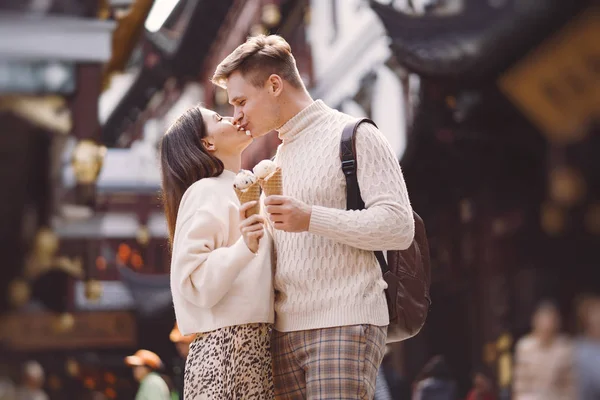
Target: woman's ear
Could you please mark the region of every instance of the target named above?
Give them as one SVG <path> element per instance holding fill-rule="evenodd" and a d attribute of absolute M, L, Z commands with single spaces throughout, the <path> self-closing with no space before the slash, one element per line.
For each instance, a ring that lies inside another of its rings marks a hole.
<path fill-rule="evenodd" d="M 200 140 L 202 141 L 202 143 L 206 150 L 210 152 L 214 152 L 216 150 L 216 146 L 215 145 L 210 139 L 204 138 Z"/>

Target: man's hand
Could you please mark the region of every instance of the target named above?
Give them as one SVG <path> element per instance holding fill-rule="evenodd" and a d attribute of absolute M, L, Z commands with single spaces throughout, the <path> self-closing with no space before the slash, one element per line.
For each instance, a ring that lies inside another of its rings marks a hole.
<path fill-rule="evenodd" d="M 303 232 L 308 231 L 310 223 L 311 213 L 311 206 L 291 197 L 274 195 L 266 198 L 264 202 L 269 218 L 272 222 L 274 228 L 280 230 L 288 232 Z"/>

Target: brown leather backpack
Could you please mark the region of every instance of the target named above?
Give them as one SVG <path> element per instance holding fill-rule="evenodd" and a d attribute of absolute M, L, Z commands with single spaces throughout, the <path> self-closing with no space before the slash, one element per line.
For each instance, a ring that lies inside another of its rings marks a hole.
<path fill-rule="evenodd" d="M 430 263 L 428 242 L 423 221 L 413 210 L 415 225 L 415 234 L 413 242 L 408 249 L 400 251 L 394 250 L 387 251 L 387 262 L 382 251 L 375 251 L 375 255 L 380 265 L 383 277 L 388 285 L 386 292 L 390 322 L 388 329 L 388 343 L 407 339 L 417 334 L 424 325 L 431 303 L 429 292 L 430 284 Z M 340 154 L 342 169 L 346 179 L 347 205 L 347 210 L 359 210 L 365 208 L 360 192 L 357 176 L 355 137 L 358 126 L 362 123 L 369 123 L 376 126 L 374 122 L 365 118 L 357 121 L 349 122 L 344 128 L 341 139 Z"/>

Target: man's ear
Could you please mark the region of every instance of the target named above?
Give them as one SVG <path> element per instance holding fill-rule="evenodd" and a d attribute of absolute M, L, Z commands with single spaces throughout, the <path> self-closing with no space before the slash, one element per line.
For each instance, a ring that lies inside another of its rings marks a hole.
<path fill-rule="evenodd" d="M 282 79 L 279 75 L 275 74 L 271 74 L 268 79 L 268 87 L 269 93 L 277 97 L 278 96 L 280 95 L 283 89 L 283 85 L 284 83 Z"/>
<path fill-rule="evenodd" d="M 210 139 L 205 138 L 201 139 L 202 143 L 206 150 L 210 152 L 214 152 L 216 149 L 216 147 L 214 143 L 211 139 Z"/>

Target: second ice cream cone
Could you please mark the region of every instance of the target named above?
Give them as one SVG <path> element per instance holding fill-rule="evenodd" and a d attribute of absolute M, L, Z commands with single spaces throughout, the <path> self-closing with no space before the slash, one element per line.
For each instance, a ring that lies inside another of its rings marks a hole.
<path fill-rule="evenodd" d="M 242 205 L 250 201 L 257 201 L 257 204 L 246 212 L 246 216 L 249 217 L 255 214 L 260 214 L 260 186 L 258 182 L 256 182 L 246 189 L 247 190 L 242 191 L 234 187 L 234 189 Z"/>
<path fill-rule="evenodd" d="M 266 196 L 277 195 L 283 195 L 282 184 L 282 170 L 278 167 L 274 172 L 265 178 L 262 182 L 262 186 Z"/>

